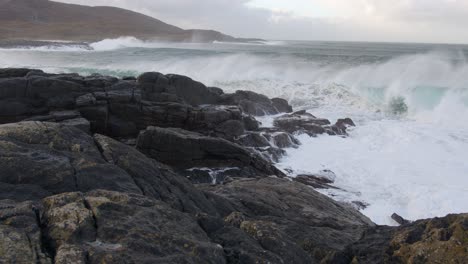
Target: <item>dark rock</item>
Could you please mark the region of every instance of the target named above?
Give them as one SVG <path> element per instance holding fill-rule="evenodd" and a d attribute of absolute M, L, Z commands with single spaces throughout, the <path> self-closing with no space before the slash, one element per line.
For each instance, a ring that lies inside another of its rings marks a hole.
<path fill-rule="evenodd" d="M 5 79 L 0 79 L 0 99 L 13 98 L 18 98 L 25 97 L 27 91 L 28 83 L 27 79 L 23 78 L 3 78 Z"/>
<path fill-rule="evenodd" d="M 112 115 L 109 118 L 107 126 L 108 130 L 106 134 L 119 138 L 124 137 L 132 137 L 137 136 L 138 132 L 139 132 L 137 128 L 135 123 L 129 121 L 125 121 L 120 119 L 119 118 Z"/>
<path fill-rule="evenodd" d="M 239 228 L 229 226 L 223 228 L 212 234 L 210 236 L 212 240 L 222 245 L 226 256 L 227 263 L 257 264 L 258 263 L 286 263 L 281 256 L 274 254 L 277 252 L 272 252 L 264 249 L 255 239 Z"/>
<path fill-rule="evenodd" d="M 261 179 L 245 179 L 233 181 L 223 185 L 203 186 L 204 191 L 215 194 L 228 200 L 223 202 L 224 214 L 225 218 L 233 213 L 248 216 L 248 221 L 241 220 L 236 222 L 241 222 L 241 229 L 265 249 L 279 257 L 293 262 L 318 263 L 328 255 L 344 250 L 347 246 L 359 240 L 365 231 L 374 226 L 371 221 L 352 208 L 334 201 L 327 197 L 302 184 L 293 182 L 287 179 L 269 177 Z"/>
<path fill-rule="evenodd" d="M 196 190 L 189 181 L 182 176 L 176 174 L 167 167 L 153 160 L 148 158 L 134 148 L 125 145 L 110 138 L 100 135 L 95 135 L 94 139 L 106 161 L 111 164 L 114 164 L 127 172 L 133 179 L 135 183 L 145 195 L 165 202 L 175 209 L 185 212 L 197 213 L 198 212 L 204 212 L 212 215 L 216 215 L 216 211 L 213 206 L 200 191 Z"/>
<path fill-rule="evenodd" d="M 290 134 L 283 132 L 277 132 L 271 135 L 271 136 L 275 146 L 276 146 L 279 148 L 285 148 L 298 147 L 299 144 L 300 146 L 300 142 Z"/>
<path fill-rule="evenodd" d="M 71 97 L 75 93 L 83 92 L 82 88 L 83 87 L 73 82 L 65 81 L 58 79 L 40 77 L 37 77 L 29 79 L 29 84 L 27 92 L 27 96 L 34 98 L 48 99 L 62 96 L 67 97 Z"/>
<path fill-rule="evenodd" d="M 341 255 L 341 260 L 353 260 L 360 263 L 459 263 L 466 263 L 468 260 L 467 250 L 468 246 L 468 214 L 461 214 L 459 215 L 449 215 L 445 217 L 425 220 L 421 220 L 398 227 L 390 227 L 380 226 L 376 228 L 368 230 L 360 240 L 349 247 Z"/>
<path fill-rule="evenodd" d="M 44 114 L 48 112 L 47 108 L 40 105 L 37 101 L 31 99 L 23 98 L 18 99 L 10 99 L 0 100 L 0 124 L 3 123 L 17 122 L 22 120 L 30 116 Z"/>
<path fill-rule="evenodd" d="M 243 116 L 243 120 L 244 124 L 246 130 L 251 131 L 257 131 L 259 128 L 261 124 L 260 122 L 256 120 L 253 116 L 247 115 L 248 116 Z"/>
<path fill-rule="evenodd" d="M 225 138 L 232 139 L 236 137 L 238 137 L 244 134 L 245 130 L 243 122 L 238 120 L 228 120 L 218 125 L 215 130 L 216 132 L 221 134 Z"/>
<path fill-rule="evenodd" d="M 275 175 L 282 176 L 284 175 L 269 162 L 245 149 L 238 145 L 223 139 L 203 136 L 200 134 L 180 129 L 168 128 L 149 127 L 140 133 L 137 143 L 137 148 L 144 153 L 153 158 L 161 162 L 183 169 L 188 169 L 194 167 L 223 168 L 229 167 L 252 168 L 257 174 L 250 176 Z"/>
<path fill-rule="evenodd" d="M 209 105 L 190 109 L 186 123 L 181 127 L 193 131 L 197 131 L 207 135 L 211 135 L 218 136 L 229 139 L 242 135 L 245 131 L 244 125 L 242 121 L 242 113 L 238 106 L 213 106 Z"/>
<path fill-rule="evenodd" d="M 411 223 L 411 221 L 405 219 L 399 215 L 395 213 L 393 214 L 392 214 L 391 218 L 396 222 L 401 225 L 405 225 Z"/>
<path fill-rule="evenodd" d="M 0 263 L 36 263 L 41 264 L 52 263 L 51 259 L 43 249 L 45 245 L 42 242 L 40 222 L 38 223 L 38 216 L 36 213 L 40 205 L 36 203 L 29 201 L 19 203 L 8 200 L 0 200 Z"/>
<path fill-rule="evenodd" d="M 239 137 L 234 141 L 242 146 L 259 148 L 269 147 L 271 146 L 269 141 L 268 140 L 262 132 L 248 132 L 243 135 Z"/>
<path fill-rule="evenodd" d="M 75 101 L 76 106 L 79 107 L 90 106 L 95 105 L 97 100 L 96 99 L 93 94 L 89 93 L 90 94 L 87 94 L 77 97 Z"/>
<path fill-rule="evenodd" d="M 9 184 L 0 182 L 0 200 L 9 200 L 21 202 L 30 200 L 34 201 L 39 200 L 53 194 L 36 185 L 32 184 L 31 185 L 25 184 Z"/>
<path fill-rule="evenodd" d="M 3 68 L 5 69 L 0 69 L 0 78 L 11 78 L 22 77 L 26 77 L 27 74 L 31 72 L 43 72 L 40 70 L 36 70 L 21 68 Z"/>
<path fill-rule="evenodd" d="M 242 223 L 247 220 L 247 218 L 243 213 L 239 212 L 233 212 L 224 218 L 224 221 L 225 223 L 235 227 L 240 228 Z"/>
<path fill-rule="evenodd" d="M 0 125 L 0 168 L 0 182 L 17 185 L 36 185 L 46 191 L 53 194 L 72 191 L 86 191 L 99 188 L 103 189 L 141 193 L 131 177 L 119 168 L 112 167 L 103 160 L 92 138 L 80 130 L 70 126 L 54 123 L 26 122 L 22 123 Z"/>
<path fill-rule="evenodd" d="M 233 105 L 237 105 L 241 107 L 245 113 L 257 116 L 262 116 L 266 115 L 277 114 L 278 111 L 273 104 L 273 102 L 265 96 L 254 92 L 248 91 L 237 91 L 233 94 L 225 94 L 221 96 L 223 104 Z"/>
<path fill-rule="evenodd" d="M 246 174 L 250 174 L 255 173 L 247 170 L 243 170 L 239 168 L 192 168 L 181 172 L 180 173 L 186 177 L 194 184 L 223 184 L 228 181 L 232 180 L 231 177 L 241 177 Z"/>
<path fill-rule="evenodd" d="M 107 105 L 95 105 L 97 106 L 80 107 L 79 110 L 80 114 L 85 118 L 90 121 L 91 125 L 91 131 L 93 132 L 104 133 L 107 131 L 107 124 L 109 113 Z"/>
<path fill-rule="evenodd" d="M 293 180 L 312 187 L 318 189 L 339 189 L 331 185 L 333 182 L 332 180 L 314 175 L 299 175 L 292 179 Z"/>
<path fill-rule="evenodd" d="M 121 79 L 127 81 L 135 81 L 138 79 L 136 77 L 132 76 L 125 76 Z"/>
<path fill-rule="evenodd" d="M 207 87 L 207 88 L 209 91 L 218 95 L 223 95 L 224 93 L 224 92 L 221 88 L 215 87 Z"/>
<path fill-rule="evenodd" d="M 60 122 L 66 120 L 78 118 L 81 116 L 79 112 L 74 110 L 69 110 L 65 111 L 53 111 L 48 114 L 53 117 L 53 118 L 56 122 Z"/>
<path fill-rule="evenodd" d="M 356 210 L 363 210 L 367 208 L 370 204 L 367 203 L 362 201 L 352 201 L 351 204 Z"/>
<path fill-rule="evenodd" d="M 140 263 L 225 263 L 222 247 L 210 241 L 205 232 L 193 218 L 173 209 L 161 202 L 138 195 L 104 191 L 94 191 L 86 194 L 78 193 L 68 193 L 50 197 L 44 199 L 44 217 L 40 220 L 45 228 L 44 236 L 55 253 L 55 261 L 61 263 L 87 263 L 123 263 L 127 262 Z"/>
<path fill-rule="evenodd" d="M 356 126 L 354 122 L 349 118 L 344 118 L 346 119 L 338 119 L 338 120 L 334 126 L 332 126 L 332 129 L 336 134 L 341 135 L 347 135 L 347 131 L 346 131 L 348 127 L 354 127 Z"/>
<path fill-rule="evenodd" d="M 65 120 L 59 123 L 66 125 L 67 126 L 71 126 L 79 129 L 88 134 L 92 133 L 91 132 L 91 127 L 90 123 L 87 119 L 81 118 L 74 118 L 76 119 L 71 119 Z"/>
<path fill-rule="evenodd" d="M 219 100 L 219 95 L 214 89 L 209 89 L 204 85 L 185 76 L 175 75 L 164 75 L 160 73 L 153 72 L 151 73 L 145 73 L 138 77 L 138 81 L 137 82 L 139 87 L 142 91 L 142 98 L 145 100 L 157 102 L 166 101 L 170 101 L 167 99 L 177 100 L 177 102 L 184 102 L 194 106 L 206 104 L 216 104 Z M 161 100 L 161 96 L 165 97 L 165 100 Z M 169 97 L 171 93 L 174 97 Z"/>
<path fill-rule="evenodd" d="M 288 101 L 284 99 L 280 98 L 272 98 L 271 100 L 273 104 L 273 105 L 277 110 L 280 113 L 289 113 L 293 112 L 293 109 L 291 105 L 289 105 Z"/>
<path fill-rule="evenodd" d="M 330 121 L 326 119 L 321 119 L 314 116 L 304 111 L 300 111 L 290 114 L 288 114 L 275 118 L 274 122 L 274 126 L 280 129 L 289 133 L 306 133 L 312 136 L 320 134 L 326 133 L 328 128 L 326 126 L 330 125 Z"/>
<path fill-rule="evenodd" d="M 95 74 L 90 76 L 89 76 L 84 79 L 84 85 L 88 87 L 99 88 L 102 90 L 107 87 L 111 86 L 119 81 L 119 79 L 114 77 L 108 76 L 103 76 L 99 74 Z"/>
<path fill-rule="evenodd" d="M 193 80 L 185 76 L 171 74 L 173 75 L 167 75 L 169 81 L 169 85 L 174 87 L 176 95 L 180 97 L 187 103 L 195 106 L 199 105 L 208 104 L 216 104 L 220 101 L 220 97 L 217 92 L 207 88 L 206 86 L 199 82 Z"/>

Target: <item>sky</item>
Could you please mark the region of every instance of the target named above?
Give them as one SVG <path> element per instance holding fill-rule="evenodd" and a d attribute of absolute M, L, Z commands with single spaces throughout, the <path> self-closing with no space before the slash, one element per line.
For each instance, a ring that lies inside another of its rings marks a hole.
<path fill-rule="evenodd" d="M 180 27 L 188 29 L 196 28 L 205 29 L 214 29 L 238 37 L 255 37 L 276 40 L 320 40 L 343 41 L 413 42 L 452 43 L 468 43 L 468 0 L 54 0 L 61 2 L 89 5 L 106 5 L 124 8 L 143 13 Z"/>

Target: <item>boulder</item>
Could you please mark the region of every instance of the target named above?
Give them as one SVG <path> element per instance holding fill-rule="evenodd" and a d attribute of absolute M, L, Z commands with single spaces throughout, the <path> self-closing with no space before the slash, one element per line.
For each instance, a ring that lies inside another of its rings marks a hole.
<path fill-rule="evenodd" d="M 215 91 L 213 89 L 209 89 L 201 83 L 193 80 L 188 77 L 179 75 L 172 74 L 167 76 L 169 80 L 169 85 L 174 88 L 176 95 L 181 98 L 187 103 L 191 105 L 196 106 L 206 104 L 215 104 L 219 102 L 220 98 L 219 94 Z"/>
<path fill-rule="evenodd" d="M 304 111 L 299 111 L 294 113 L 281 116 L 274 119 L 274 126 L 278 128 L 283 131 L 290 133 L 306 133 L 312 136 L 325 133 L 332 130 L 328 126 L 331 124 L 329 120 L 325 119 L 317 118 L 311 114 Z"/>
<path fill-rule="evenodd" d="M 458 215 L 449 215 L 445 217 L 417 221 L 400 227 L 391 227 L 381 226 L 367 230 L 361 239 L 333 258 L 329 259 L 328 263 L 347 263 L 352 261 L 366 264 L 375 263 L 466 263 L 468 259 L 468 214 L 460 214 Z"/>
<path fill-rule="evenodd" d="M 35 69 L 17 68 L 3 68 L 5 69 L 0 69 L 0 78 L 9 78 L 26 77 L 28 74 L 29 73 L 33 72 L 40 73 L 43 71 Z"/>
<path fill-rule="evenodd" d="M 289 105 L 288 101 L 284 99 L 280 98 L 272 98 L 271 100 L 273 105 L 277 110 L 280 113 L 289 113 L 293 112 L 293 109 L 291 105 Z"/>
<path fill-rule="evenodd" d="M 209 89 L 201 83 L 193 80 L 188 77 L 174 74 L 168 75 L 164 75 L 160 73 L 151 72 L 149 73 L 145 73 L 138 77 L 137 81 L 139 89 L 142 89 L 142 99 L 155 102 L 167 101 L 184 102 L 193 106 L 197 106 L 205 104 L 216 104 L 219 100 L 219 94 L 212 89 Z"/>
<path fill-rule="evenodd" d="M 174 128 L 149 127 L 140 133 L 137 142 L 137 146 L 138 150 L 159 161 L 181 169 L 188 169 L 194 167 L 223 168 L 230 167 L 249 168 L 256 173 L 252 175 L 246 175 L 246 177 L 252 177 L 274 175 L 282 176 L 284 175 L 269 162 L 242 147 L 238 145 L 223 139 L 204 136 L 198 133 L 188 131 Z"/>
<path fill-rule="evenodd" d="M 222 247 L 212 242 L 194 218 L 171 208 L 162 202 L 139 195 L 98 190 L 84 194 L 80 193 L 66 193 L 49 197 L 43 200 L 44 207 L 41 222 L 47 247 L 55 257 L 55 261 L 61 263 L 182 263 L 226 263 Z"/>
<path fill-rule="evenodd" d="M 263 95 L 254 92 L 248 91 L 237 91 L 233 94 L 224 94 L 220 97 L 223 104 L 236 105 L 240 106 L 245 113 L 257 116 L 271 115 L 279 113 L 275 107 L 272 101 L 267 97 Z"/>
<path fill-rule="evenodd" d="M 288 180 L 273 177 L 258 179 L 239 179 L 222 185 L 198 186 L 207 193 L 220 196 L 225 200 L 220 200 L 216 197 L 212 197 L 220 206 L 219 210 L 226 219 L 231 219 L 233 213 L 247 216 L 234 221 L 247 236 L 271 254 L 277 256 L 286 263 L 319 263 L 328 256 L 345 250 L 347 246 L 359 240 L 366 230 L 375 226 L 370 220 L 349 206 L 336 202 L 305 185 Z M 236 252 L 242 251 L 242 246 L 233 246 L 229 243 L 238 239 L 239 235 L 227 237 L 227 230 L 220 230 L 211 235 L 217 241 L 221 240 L 231 246 L 226 250 Z"/>
<path fill-rule="evenodd" d="M 331 127 L 333 131 L 334 132 L 338 135 L 347 135 L 347 129 L 350 127 L 354 127 L 356 126 L 352 119 L 348 118 L 344 118 L 346 119 L 338 119 L 336 123 Z"/>
<path fill-rule="evenodd" d="M 0 168 L 0 182 L 15 185 L 36 185 L 38 191 L 47 192 L 54 194 L 73 191 L 86 191 L 98 188 L 119 191 L 141 193 L 140 189 L 136 186 L 131 176 L 121 169 L 107 163 L 102 157 L 92 138 L 82 131 L 74 127 L 62 124 L 34 122 L 24 122 L 20 123 L 0 125 Z"/>
<path fill-rule="evenodd" d="M 196 131 L 206 135 L 219 136 L 228 139 L 232 139 L 241 135 L 245 132 L 244 123 L 242 119 L 242 112 L 240 108 L 235 106 L 209 105 L 205 106 L 197 107 L 190 110 L 186 124 L 181 127 L 191 131 Z"/>

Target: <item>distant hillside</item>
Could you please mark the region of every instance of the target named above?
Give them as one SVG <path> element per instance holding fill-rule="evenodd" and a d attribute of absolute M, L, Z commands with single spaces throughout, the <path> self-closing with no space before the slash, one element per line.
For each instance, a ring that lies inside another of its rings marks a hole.
<path fill-rule="evenodd" d="M 205 30 L 186 30 L 165 23 L 155 18 L 131 11 L 113 7 L 93 7 L 62 3 L 45 0 L 0 0 L 0 40 L 24 39 L 43 40 L 97 41 L 106 38 L 116 38 L 122 36 L 132 36 L 143 39 L 152 39 L 168 41 L 204 42 L 219 41 L 244 41 L 215 31 Z"/>

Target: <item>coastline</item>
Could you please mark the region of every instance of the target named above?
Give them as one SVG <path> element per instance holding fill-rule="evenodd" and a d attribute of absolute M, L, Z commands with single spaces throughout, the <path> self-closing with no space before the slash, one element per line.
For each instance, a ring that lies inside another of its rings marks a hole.
<path fill-rule="evenodd" d="M 1 69 L 0 74 L 0 143 L 2 154 L 0 158 L 0 186 L 2 193 L 0 211 L 3 227 L 10 232 L 22 234 L 25 228 L 13 224 L 22 216 L 30 233 L 9 246 L 15 249 L 3 257 L 33 257 L 46 263 L 51 259 L 58 261 L 90 259 L 94 262 L 102 261 L 117 253 L 117 260 L 131 256 L 133 260 L 185 259 L 192 263 L 208 260 L 212 263 L 253 263 L 258 260 L 295 263 L 330 263 L 358 261 L 373 264 L 382 260 L 408 262 L 422 257 L 435 262 L 444 259 L 466 260 L 467 215 L 463 214 L 406 223 L 399 227 L 377 226 L 350 205 L 337 202 L 317 192 L 313 188 L 333 188 L 332 176 L 312 175 L 289 178 L 274 166 L 286 148 L 300 145 L 294 134 L 345 136 L 347 127 L 355 125 L 351 119 L 342 118 L 336 124 L 303 111 L 295 112 L 286 100 L 245 91 L 226 94 L 220 88 L 206 86 L 185 76 L 146 73 L 138 77 L 119 78 L 97 75 L 83 77 L 76 74 L 48 74 L 39 70 L 21 69 Z M 262 129 L 255 116 L 278 115 L 272 128 Z M 151 250 L 140 251 L 137 245 L 142 244 Z"/>

